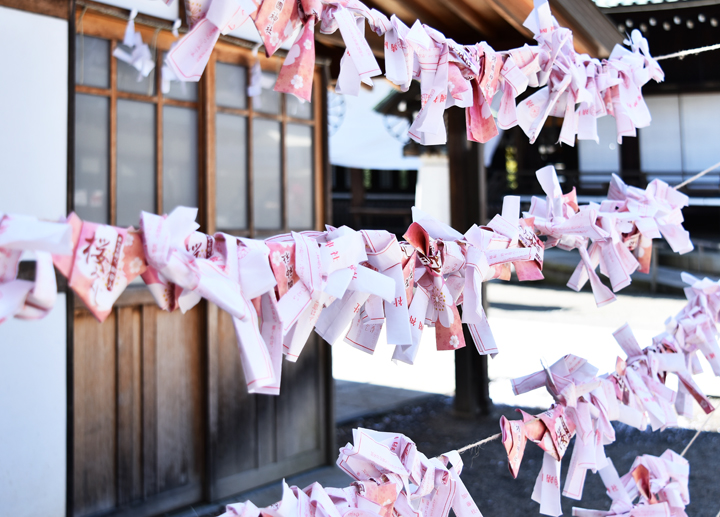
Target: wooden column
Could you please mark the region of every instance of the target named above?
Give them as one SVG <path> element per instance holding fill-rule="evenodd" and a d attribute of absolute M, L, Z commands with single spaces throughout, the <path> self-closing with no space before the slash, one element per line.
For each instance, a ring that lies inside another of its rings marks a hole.
<path fill-rule="evenodd" d="M 351 213 L 353 216 L 353 224 L 354 228 L 359 229 L 362 227 L 362 218 L 359 209 L 363 207 L 365 202 L 365 190 L 363 182 L 363 169 L 350 168 L 351 186 Z"/>
<path fill-rule="evenodd" d="M 621 178 L 629 185 L 644 188 L 646 182 L 643 173 L 641 172 L 639 142 L 639 137 L 625 137 L 620 147 L 621 169 Z"/>
<path fill-rule="evenodd" d="M 464 233 L 474 224 L 486 224 L 487 193 L 484 163 L 482 159 L 482 145 L 467 140 L 464 110 L 451 108 L 446 112 L 448 116 L 448 140 L 447 149 L 449 161 L 451 208 L 451 225 L 457 230 Z M 468 329 L 464 324 L 463 331 L 467 346 L 455 352 L 456 394 L 454 404 L 455 411 L 459 414 L 469 416 L 489 413 L 491 405 L 488 388 L 489 384 L 487 356 L 479 355 L 474 345 Z M 483 285 L 483 303 L 486 303 L 486 291 Z"/>

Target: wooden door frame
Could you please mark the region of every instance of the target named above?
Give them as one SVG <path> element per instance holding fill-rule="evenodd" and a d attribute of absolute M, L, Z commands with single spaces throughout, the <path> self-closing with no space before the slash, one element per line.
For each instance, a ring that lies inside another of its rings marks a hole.
<path fill-rule="evenodd" d="M 203 300 L 201 308 L 202 313 L 201 332 L 206 341 L 203 345 L 201 355 L 204 392 L 201 397 L 203 415 L 204 460 L 202 476 L 202 500 L 216 501 L 219 495 L 213 459 L 216 449 L 218 414 L 217 344 L 218 340 L 217 319 L 218 307 Z M 213 80 L 214 67 L 210 67 L 199 83 L 197 108 L 200 133 L 198 137 L 199 150 L 198 189 L 199 221 L 210 235 L 215 232 L 215 183 L 214 122 L 215 110 Z M 322 231 L 325 222 L 331 221 L 332 204 L 330 203 L 331 181 L 328 144 L 326 91 L 329 83 L 329 61 L 318 58 L 314 80 L 314 146 L 313 153 L 314 173 L 313 204 L 315 228 Z M 74 430 L 74 329 L 75 309 L 83 305 L 67 288 L 66 317 L 66 373 L 67 397 L 66 448 L 66 516 L 71 517 L 75 512 L 74 489 Z M 74 211 L 75 103 L 76 87 L 75 80 L 76 44 L 78 7 L 75 0 L 68 0 L 68 66 L 67 213 Z M 321 435 L 321 446 L 325 451 L 324 462 L 329 465 L 335 461 L 334 391 L 332 381 L 332 364 L 331 347 L 321 343 L 319 372 L 321 410 L 325 420 Z M 132 289 L 124 293 L 119 305 L 131 303 L 152 303 L 148 290 Z M 117 37 L 117 32 L 124 29 L 126 21 L 109 19 L 113 29 L 106 37 Z M 279 58 L 260 58 L 264 68 L 279 69 Z M 245 55 L 250 54 L 247 49 L 236 47 L 236 51 Z M 137 29 L 146 32 L 152 30 L 138 23 Z M 221 43 L 227 53 L 230 45 Z M 109 203 L 116 203 L 112 195 Z M 124 509 L 113 513 L 122 514 Z M 213 62 L 217 54 L 213 52 Z"/>
<path fill-rule="evenodd" d="M 66 517 L 71 517 L 74 513 L 74 314 L 75 296 L 73 291 L 67 287 L 66 291 L 66 482 L 65 513 Z M 68 60 L 67 141 L 67 189 L 66 196 L 67 200 L 66 213 L 70 214 L 74 209 L 75 141 L 75 113 L 76 35 L 75 0 L 69 0 L 67 5 L 68 33 Z"/>

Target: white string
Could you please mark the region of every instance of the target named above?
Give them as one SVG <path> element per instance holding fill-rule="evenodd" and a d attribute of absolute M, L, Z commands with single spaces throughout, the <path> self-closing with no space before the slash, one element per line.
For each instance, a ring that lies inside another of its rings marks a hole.
<path fill-rule="evenodd" d="M 700 426 L 695 434 L 683 451 L 680 455 L 684 457 L 687 452 L 699 435 L 709 421 L 711 417 L 714 413 L 712 412 L 710 413 L 709 413 L 706 419 L 701 426 Z"/>
<path fill-rule="evenodd" d="M 461 454 L 469 450 L 480 446 L 495 440 L 499 439 L 502 435 L 502 433 L 497 433 L 481 440 L 467 445 L 457 450 L 458 453 Z M 684 457 L 687 452 L 708 423 L 713 413 L 710 413 L 706 419 L 697 431 L 680 455 Z M 720 517 L 720 512 L 717 516 Z"/>
<path fill-rule="evenodd" d="M 720 162 L 719 162 L 704 170 L 674 187 L 677 191 L 678 190 L 683 187 L 705 175 L 710 172 L 720 167 Z"/>
<path fill-rule="evenodd" d="M 461 454 L 473 448 L 478 447 L 484 444 L 495 440 L 501 437 L 502 433 L 498 433 L 494 435 L 474 443 L 465 446 L 457 450 L 458 453 Z"/>
<path fill-rule="evenodd" d="M 713 50 L 720 49 L 720 44 L 716 44 L 708 46 L 692 49 L 682 51 L 674 53 L 652 58 L 657 61 L 669 59 L 674 58 L 684 58 L 685 56 L 698 54 L 704 52 Z"/>

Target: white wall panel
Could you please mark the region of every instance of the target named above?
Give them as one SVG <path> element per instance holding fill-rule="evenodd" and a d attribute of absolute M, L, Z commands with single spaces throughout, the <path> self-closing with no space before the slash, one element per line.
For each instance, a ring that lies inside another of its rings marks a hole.
<path fill-rule="evenodd" d="M 720 140 L 720 94 L 685 94 L 680 97 L 681 111 L 681 125 L 683 148 L 683 170 L 688 173 L 696 173 L 720 161 L 720 148 L 718 144 Z"/>
<path fill-rule="evenodd" d="M 619 147 L 616 141 L 616 123 L 614 118 L 610 116 L 606 116 L 597 119 L 597 125 L 599 141 L 597 143 L 591 140 L 581 140 L 578 142 L 579 162 L 579 168 L 581 172 L 594 173 L 610 173 L 619 171 L 620 160 Z"/>
<path fill-rule="evenodd" d="M 66 191 L 68 24 L 63 20 L 0 7 L 0 45 L 5 51 L 0 54 L 0 150 L 2 161 L 0 168 L 0 212 L 16 212 L 51 218 L 65 215 Z M 60 294 L 53 312 L 41 321 L 10 320 L 0 325 L 0 513 L 17 517 L 33 516 L 56 517 L 65 515 L 66 467 L 66 348 L 65 296 Z"/>
<path fill-rule="evenodd" d="M 66 474 L 66 357 L 65 294 L 60 294 L 52 312 L 42 320 L 26 321 L 11 319 L 0 325 L 0 406 L 2 413 L 0 421 L 0 514 L 15 517 L 58 517 L 65 516 Z"/>
<path fill-rule="evenodd" d="M 682 160 L 680 126 L 680 110 L 678 96 L 673 95 L 645 97 L 652 119 L 650 126 L 639 130 L 641 171 L 646 172 L 670 172 L 679 173 L 682 169 Z"/>
<path fill-rule="evenodd" d="M 0 154 L 2 161 L 0 177 L 3 187 L 0 191 L 0 212 L 19 212 L 47 218 L 57 218 L 65 215 L 66 206 L 67 98 L 67 70 L 68 66 L 67 21 L 0 7 L 0 48 L 7 49 L 0 54 L 0 67 L 3 79 L 0 83 Z"/>

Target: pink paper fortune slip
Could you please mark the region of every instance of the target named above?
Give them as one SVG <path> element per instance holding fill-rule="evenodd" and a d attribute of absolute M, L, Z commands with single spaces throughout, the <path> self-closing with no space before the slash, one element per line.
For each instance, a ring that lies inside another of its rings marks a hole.
<path fill-rule="evenodd" d="M 597 377 L 597 370 L 583 359 L 572 355 L 566 356 L 548 368 L 512 381 L 514 392 L 518 394 L 546 386 L 557 402 L 550 410 L 534 418 L 524 412 L 522 421 L 501 418 L 502 441 L 508 455 L 508 464 L 513 478 L 517 476 L 527 440 L 533 441 L 545 450 L 545 459 L 532 497 L 541 504 L 540 513 L 548 515 L 558 515 L 560 504 L 559 475 L 560 461 L 573 434 L 577 435 L 568 473 L 562 495 L 579 500 L 582 496 L 585 475 L 588 470 L 599 471 L 607 487 L 609 472 L 614 471 L 611 461 L 605 456 L 604 446 L 615 441 L 615 433 L 610 421 L 617 420 L 642 430 L 650 423 L 654 430 L 677 425 L 677 413 L 692 417 L 692 408 L 687 406 L 691 395 L 708 414 L 715 409 L 699 390 L 686 366 L 693 362 L 677 351 L 678 343 L 670 333 L 666 332 L 654 338 L 651 346 L 641 349 L 628 326 L 624 325 L 614 333 L 615 339 L 628 356 L 627 362 L 619 358 L 615 372 Z M 664 385 L 668 373 L 675 373 L 679 378 L 678 393 L 674 392 Z M 640 468 L 633 476 L 641 480 L 647 477 Z M 677 402 L 681 393 L 685 394 L 681 402 Z"/>
<path fill-rule="evenodd" d="M 468 139 L 485 143 L 498 134 L 497 125 L 505 130 L 519 124 L 533 143 L 548 116 L 564 118 L 559 141 L 572 146 L 577 138 L 598 141 L 597 118 L 610 114 L 616 119 L 618 142 L 625 136 L 636 136 L 636 128 L 650 125 L 650 115 L 640 90 L 649 80 L 662 81 L 664 77 L 660 67 L 650 54 L 647 40 L 635 29 L 625 43 L 630 49 L 617 45 L 609 58 L 603 61 L 575 53 L 572 32 L 560 26 L 552 15 L 548 2 L 538 0 L 523 25 L 534 34 L 535 44 L 498 53 L 485 42 L 462 46 L 433 28 L 418 21 L 409 28 L 394 15 L 388 17 L 357 0 L 262 1 L 258 0 L 185 0 L 189 32 L 175 44 L 168 54 L 163 72 L 166 80 L 197 81 L 201 76 L 219 36 L 230 32 L 252 18 L 269 57 L 273 55 L 283 42 L 298 34 L 286 57 L 275 86 L 276 91 L 294 94 L 308 102 L 311 98 L 315 58 L 314 31 L 317 23 L 322 34 L 331 34 L 339 30 L 346 47 L 336 87 L 338 93 L 358 95 L 361 82 L 372 86 L 372 78 L 382 73 L 365 37 L 365 21 L 378 36 L 384 36 L 385 77 L 403 90 L 407 90 L 413 78 L 421 82 L 422 106 L 409 131 L 410 137 L 425 145 L 446 144 L 447 136 L 442 122 L 445 109 L 454 106 L 466 109 Z M 516 106 L 516 98 L 529 87 L 540 88 Z M 495 116 L 489 106 L 497 92 L 501 92 L 498 112 Z"/>
<path fill-rule="evenodd" d="M 283 482 L 283 495 L 281 501 L 260 510 L 250 501 L 228 505 L 222 517 L 259 517 L 263 515 L 275 517 L 288 517 L 296 515 L 303 517 L 416 517 L 420 514 L 429 517 L 448 517 L 451 508 L 458 517 L 483 517 L 460 478 L 463 464 L 456 450 L 446 453 L 438 458 L 428 458 L 418 450 L 413 442 L 402 434 L 372 431 L 365 429 L 353 429 L 354 445 L 348 444 L 340 450 L 338 465 L 356 480 L 347 488 L 324 488 L 316 482 L 302 490 L 297 487 L 290 487 Z"/>
<path fill-rule="evenodd" d="M 69 256 L 53 255 L 53 261 L 56 267 L 68 280 L 68 284 L 91 312 L 101 323 L 109 315 L 115 302 L 132 280 L 144 272 L 147 267 L 140 234 L 132 228 L 127 229 L 81 221 L 77 215 L 73 213 L 65 220 L 72 228 L 73 255 Z"/>

